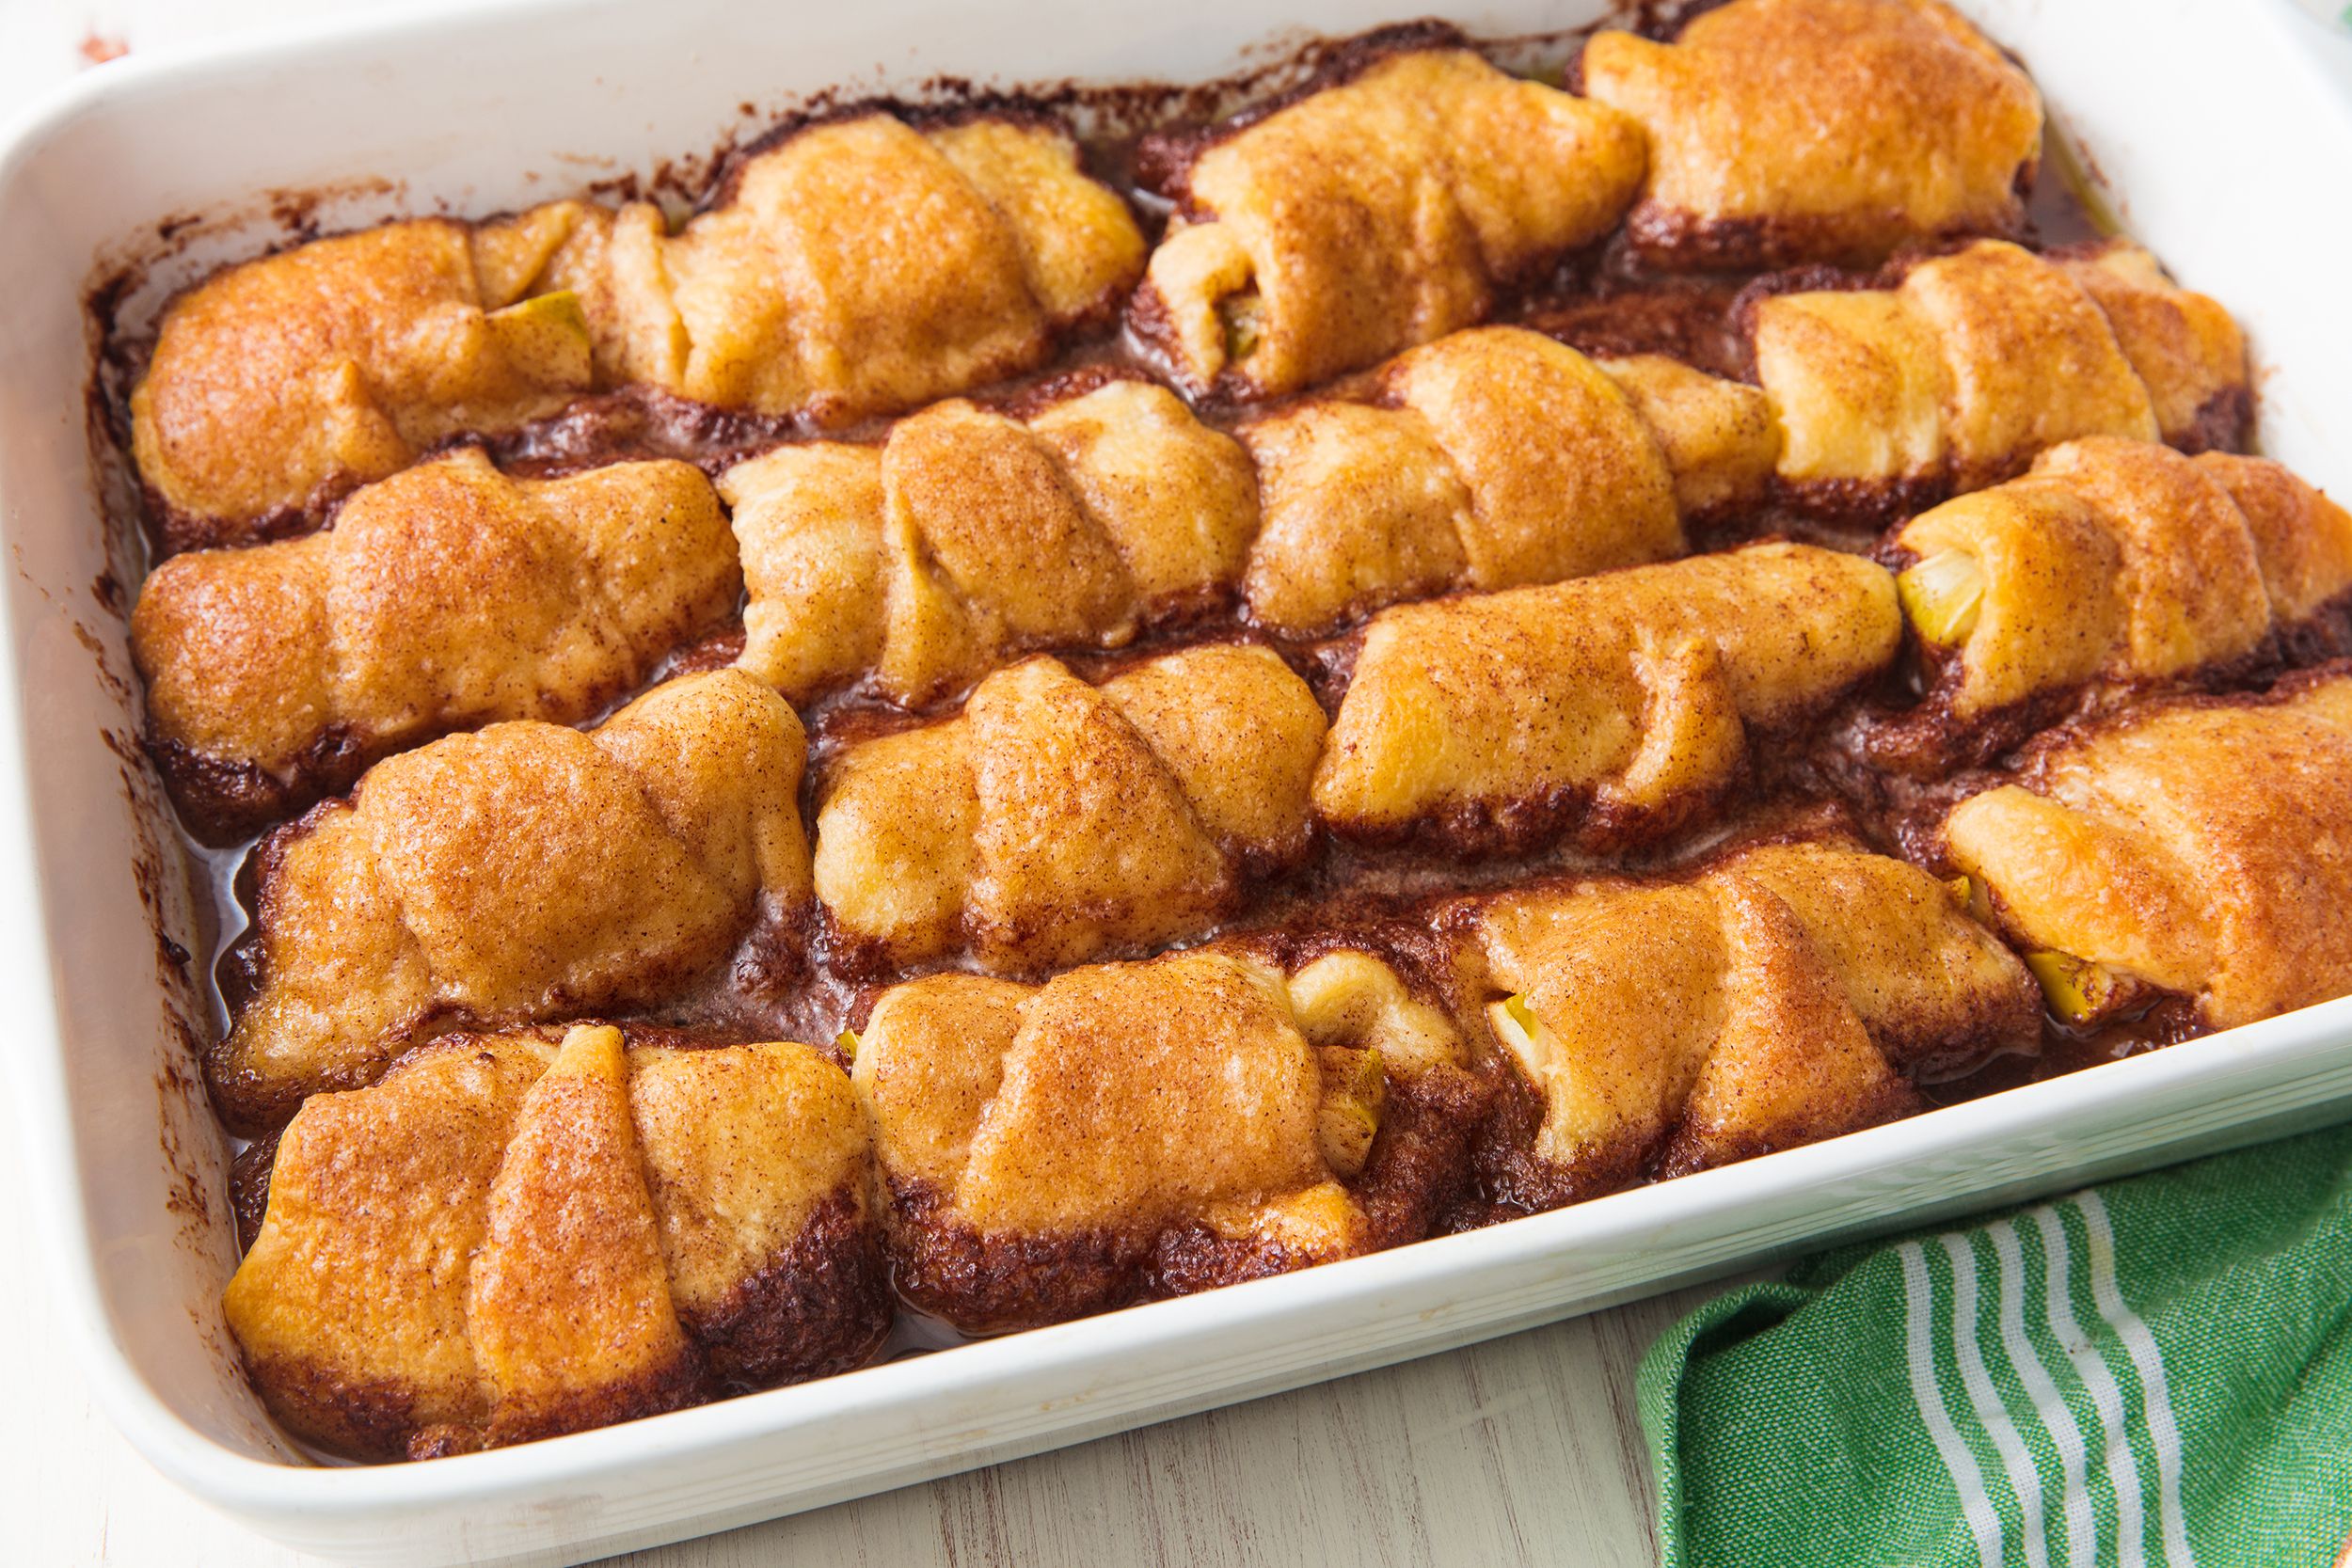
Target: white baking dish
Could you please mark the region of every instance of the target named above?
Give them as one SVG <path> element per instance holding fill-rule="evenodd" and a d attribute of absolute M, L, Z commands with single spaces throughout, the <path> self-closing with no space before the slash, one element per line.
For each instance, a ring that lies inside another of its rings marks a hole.
<path fill-rule="evenodd" d="M 193 244 L 130 303 L 134 316 L 197 271 L 273 239 L 267 191 L 340 189 L 315 214 L 328 230 L 438 203 L 486 213 L 693 150 L 813 89 L 910 90 L 942 71 L 993 83 L 1213 77 L 1264 51 L 1272 26 L 1347 33 L 1401 15 L 1339 0 L 1205 0 L 1149 14 L 1082 0 L 1035 0 L 986 9 L 929 0 L 867 0 L 856 7 L 526 0 L 491 8 L 309 33 L 227 54 L 128 61 L 87 77 L 22 125 L 0 166 L 0 514 L 8 541 L 7 676 L 0 689 L 0 822 L 12 1022 L 8 1049 L 52 1278 L 102 1401 L 143 1452 L 186 1488 L 292 1544 L 368 1560 L 573 1559 L 737 1525 L 1443 1348 L 1619 1301 L 1820 1241 L 2026 1195 L 2344 1114 L 2352 1105 L 2352 1000 L 1830 1143 L 1460 1237 L 578 1436 L 409 1467 L 314 1468 L 271 1431 L 235 1370 L 215 1304 L 233 1259 L 219 1143 L 173 1018 L 198 1005 L 153 941 L 141 881 L 184 948 L 208 950 L 151 785 L 116 750 L 135 723 L 121 626 L 94 582 L 109 566 L 85 427 L 84 288 L 98 262 L 152 245 L 158 217 L 200 214 Z M 2031 64 L 2060 121 L 2108 179 L 2130 228 L 2248 325 L 2262 365 L 2265 447 L 2340 494 L 2352 489 L 2352 114 L 2312 55 L 2320 35 L 2280 8 L 2221 0 L 1971 0 L 1966 8 Z M 1598 0 L 1500 0 L 1458 16 L 1490 36 L 1559 28 L 1590 19 Z"/>

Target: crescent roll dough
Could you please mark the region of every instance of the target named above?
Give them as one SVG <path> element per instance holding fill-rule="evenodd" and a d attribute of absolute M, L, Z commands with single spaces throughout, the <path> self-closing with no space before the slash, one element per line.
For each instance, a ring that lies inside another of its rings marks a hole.
<path fill-rule="evenodd" d="M 1932 875 L 1841 841 L 1766 845 L 1718 858 L 1698 875 L 1672 879 L 1592 879 L 1501 895 L 1478 905 L 1468 958 L 1497 1038 L 1535 1101 L 1525 1146 L 1505 1150 L 1497 1185 L 1504 1201 L 1537 1209 L 1582 1199 L 1652 1175 L 1673 1176 L 1841 1133 L 1924 1108 L 1909 1076 L 1963 1069 L 1996 1052 L 2038 1046 L 2042 1001 L 2025 966 Z"/>
<path fill-rule="evenodd" d="M 1312 784 L 1322 819 L 1344 836 L 1377 840 L 1422 834 L 1463 850 L 1525 849 L 1566 834 L 1598 849 L 1671 832 L 1733 784 L 1747 765 L 1750 731 L 1788 725 L 1814 713 L 1893 659 L 1902 626 L 1891 574 L 1864 559 L 1806 546 L 1772 544 L 1536 588 L 1385 610 L 1369 627 Z"/>
<path fill-rule="evenodd" d="M 1639 126 L 1613 110 L 1499 71 L 1465 49 L 1392 54 L 1354 77 L 1211 140 L 1175 178 L 1178 207 L 1129 313 L 1133 327 L 1162 349 L 1187 390 L 1255 398 L 1293 391 L 1483 319 L 1502 285 L 1533 276 L 1565 252 L 1600 238 L 1618 219 L 1642 179 L 1645 152 Z"/>
<path fill-rule="evenodd" d="M 2150 252 L 2129 240 L 2113 239 L 2087 247 L 2073 247 L 2053 259 L 2090 293 L 2106 315 L 2127 359 L 2149 390 L 2162 440 L 2189 452 L 2232 449 L 2242 440 L 2252 415 L 2252 391 L 2243 335 L 2230 312 L 2215 299 L 2177 287 Z"/>
<path fill-rule="evenodd" d="M 478 450 L 467 449 L 364 487 L 350 498 L 331 529 L 298 540 L 181 555 L 147 578 L 132 621 L 132 654 L 147 683 L 150 742 L 183 816 L 206 838 L 233 841 L 350 784 L 372 761 L 440 734 L 504 720 L 580 721 L 644 682 L 669 651 L 721 629 L 733 619 L 742 586 L 726 516 L 711 485 L 689 464 L 626 463 L 551 482 L 516 481 L 500 474 Z"/>
<path fill-rule="evenodd" d="M 620 1029 L 580 1025 L 563 1035 L 454 1036 L 420 1049 L 371 1087 L 309 1099 L 278 1143 L 262 1228 L 223 1296 L 226 1317 L 263 1402 L 295 1434 L 351 1458 L 423 1457 L 575 1431 L 860 1365 L 879 1347 L 893 1313 L 867 1200 L 868 1136 L 846 1075 L 806 1045 L 769 1043 L 691 1050 L 625 1046 Z"/>
<path fill-rule="evenodd" d="M 723 960 L 764 912 L 778 920 L 804 907 L 810 890 L 808 853 L 796 805 L 805 749 L 801 724 L 782 699 L 739 673 L 723 671 L 675 679 L 641 697 L 592 732 L 521 721 L 443 739 L 376 765 L 348 799 L 330 800 L 262 842 L 255 856 L 255 925 L 248 941 L 249 986 L 232 1002 L 230 1029 L 206 1061 L 215 1101 L 234 1126 L 281 1123 L 306 1094 L 370 1083 L 406 1044 L 453 1022 L 495 1027 L 655 1003 Z"/>
<path fill-rule="evenodd" d="M 1121 199 L 1082 172 L 1074 139 L 1047 122 L 981 119 L 917 131 L 884 114 L 809 125 L 747 159 L 734 172 L 720 201 L 671 233 L 659 207 L 640 201 L 592 226 L 556 261 L 549 277 L 583 298 L 609 380 L 649 384 L 712 406 L 808 416 L 826 425 L 905 408 L 1035 366 L 1047 356 L 1058 331 L 1084 319 L 1107 317 L 1141 270 L 1145 245 Z"/>
<path fill-rule="evenodd" d="M 1907 610 L 1932 659 L 1947 667 L 1930 700 L 1936 711 L 1970 725 L 2037 698 L 2073 693 L 2087 686 L 2149 683 L 2265 655 L 2352 589 L 2352 516 L 2276 463 L 2214 452 L 2191 459 L 2162 446 L 2099 438 L 2052 448 L 2024 479 L 1947 502 L 1905 525 L 1895 542 L 1920 559 L 1899 579 Z"/>
<path fill-rule="evenodd" d="M 1778 474 L 1797 491 L 1898 485 L 1964 492 L 2014 476 L 2049 445 L 2089 436 L 2189 440 L 2211 423 L 2201 411 L 2243 410 L 2249 392 L 2242 341 L 2217 304 L 2168 284 L 2137 247 L 2112 248 L 2071 261 L 2052 261 L 2003 242 L 1988 241 L 1911 268 L 1895 289 L 1775 294 L 1758 301 L 1752 325 L 1756 374 L 1784 430 Z"/>
<path fill-rule="evenodd" d="M 1956 233 L 2010 234 L 2023 227 L 2023 196 L 2037 168 L 2043 115 L 2033 83 L 1954 11 L 1934 0 L 1736 0 L 1697 17 L 1669 45 L 1610 30 L 1595 35 L 1582 53 L 1583 91 L 1641 122 L 1650 138 L 1649 176 L 1627 224 L 1635 245 L 1655 261 L 1711 267 L 1758 267 L 1815 261 L 1873 265 L 1905 241 Z"/>
<path fill-rule="evenodd" d="M 1045 657 L 989 676 L 955 719 L 850 746 L 825 780 L 818 816 L 814 886 L 838 932 L 901 966 L 964 949 L 990 970 L 1033 972 L 1083 960 L 1114 947 L 1145 946 L 1198 933 L 1235 905 L 1246 876 L 1295 864 L 1311 847 L 1309 786 L 1325 734 L 1324 715 L 1305 683 L 1265 647 L 1207 646 L 1163 656 L 1093 688 Z"/>
<path fill-rule="evenodd" d="M 1770 475 L 1777 438 L 1756 390 L 1651 356 L 1599 363 L 1534 332 L 1501 326 L 1460 332 L 1404 355 L 1384 368 L 1362 401 L 1310 400 L 1240 430 L 1256 466 L 1263 523 L 1243 578 L 1243 595 L 1256 622 L 1288 637 L 1323 634 L 1384 605 L 1468 586 L 1486 590 L 1558 580 L 1683 553 L 1681 515 L 1756 497 Z"/>
<path fill-rule="evenodd" d="M 1970 798 L 1949 812 L 1944 830 L 1950 861 L 1988 886 L 2005 925 L 2031 948 L 2061 1010 L 2094 1018 L 2123 982 L 2187 996 L 2209 1027 L 2228 1028 L 2352 991 L 2352 673 L 2341 665 L 2287 682 L 2273 698 L 2192 699 L 2147 707 L 2060 735 L 2018 781 Z"/>
<path fill-rule="evenodd" d="M 710 405 L 835 422 L 912 406 L 1041 363 L 1063 327 L 1109 314 L 1142 268 L 1144 243 L 1122 201 L 1081 172 L 1073 138 L 1046 123 L 982 119 L 919 132 L 882 114 L 804 127 L 743 161 L 719 201 L 673 232 L 657 206 L 554 202 L 490 225 L 415 221 L 308 245 L 220 273 L 172 305 L 132 404 L 136 465 L 157 500 L 168 548 L 238 543 L 314 524 L 326 502 L 399 468 L 452 435 L 506 433 L 594 387 L 642 384 Z"/>
<path fill-rule="evenodd" d="M 1467 1173 L 1466 1137 L 1482 1106 L 1446 1016 L 1412 995 L 1391 969 L 1361 952 L 1337 951 L 1294 973 L 1242 952 L 1211 947 L 1136 963 L 1080 967 L 1038 987 L 961 974 L 930 975 L 885 991 L 858 1038 L 853 1080 L 874 1130 L 893 1278 L 907 1300 L 969 1332 L 1026 1326 L 1374 1250 L 1422 1235 Z"/>
<path fill-rule="evenodd" d="M 479 227 L 442 219 L 402 222 L 311 243 L 224 270 L 176 299 L 165 312 L 151 359 L 131 398 L 133 452 L 167 551 L 244 543 L 301 530 L 358 484 L 391 474 L 454 434 L 498 434 L 555 411 L 596 380 L 589 328 L 575 296 L 532 293 L 540 273 L 585 209 L 567 201 Z"/>
<path fill-rule="evenodd" d="M 883 696 L 919 706 L 962 690 L 982 674 L 1034 646 L 1120 645 L 1148 619 L 1216 598 L 1236 578 L 1259 514 L 1248 458 L 1232 439 L 1199 422 L 1170 392 L 1148 382 L 1116 381 L 1021 421 L 954 400 L 896 423 L 881 447 L 826 443 L 788 446 L 728 470 L 719 488 L 732 505 L 749 595 L 741 666 L 799 702 L 869 674 Z"/>
<path fill-rule="evenodd" d="M 912 707 L 947 697 L 1029 648 L 1121 644 L 1141 626 L 1186 614 L 1239 591 L 1252 621 L 1284 637 L 1319 636 L 1385 604 L 1455 589 L 1546 581 L 1681 553 L 1681 519 L 1759 499 L 1770 477 L 1778 437 L 1760 392 L 1652 356 L 1596 362 L 1531 331 L 1492 327 L 1454 334 L 1388 365 L 1361 397 L 1311 400 L 1243 428 L 1238 446 L 1153 383 L 1118 380 L 1017 419 L 951 401 L 898 422 L 879 447 L 820 442 L 785 447 L 728 470 L 720 488 L 733 505 L 749 594 L 742 665 L 799 702 L 870 675 L 880 693 Z"/>

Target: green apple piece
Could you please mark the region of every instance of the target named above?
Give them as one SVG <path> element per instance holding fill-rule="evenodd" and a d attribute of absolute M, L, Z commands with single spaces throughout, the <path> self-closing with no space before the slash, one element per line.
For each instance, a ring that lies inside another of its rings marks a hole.
<path fill-rule="evenodd" d="M 1386 1092 L 1385 1073 L 1378 1048 L 1355 1049 L 1332 1047 L 1318 1052 L 1324 1086 L 1317 1129 L 1320 1148 L 1327 1166 L 1341 1178 L 1352 1178 L 1363 1169 L 1376 1136 Z"/>
<path fill-rule="evenodd" d="M 2039 950 L 2026 953 L 2024 960 L 2041 987 L 2051 1013 L 2068 1023 L 2080 1025 L 2093 1022 L 2114 1009 L 2128 990 L 2123 980 L 2105 966 L 2058 950 Z"/>
<path fill-rule="evenodd" d="M 575 292 L 565 290 L 536 295 L 486 314 L 485 319 L 493 346 L 518 373 L 535 385 L 558 388 L 585 388 L 594 382 L 593 340 L 587 317 Z"/>
<path fill-rule="evenodd" d="M 1955 646 L 1966 641 L 1979 619 L 1986 584 L 1985 575 L 1976 556 L 1954 548 L 1928 557 L 1899 575 L 1897 584 L 1903 610 L 1923 639 L 1940 646 Z"/>
<path fill-rule="evenodd" d="M 1496 1037 L 1516 1056 L 1529 1078 L 1540 1082 L 1558 1051 L 1557 1038 L 1534 1011 L 1525 993 L 1517 993 L 1488 1006 L 1486 1011 Z"/>
<path fill-rule="evenodd" d="M 1258 345 L 1263 334 L 1264 307 L 1263 296 L 1253 289 L 1226 296 L 1217 302 L 1218 315 L 1223 327 L 1228 363 L 1237 363 L 1251 354 Z"/>
<path fill-rule="evenodd" d="M 1991 924 L 1993 917 L 1990 887 L 1979 879 L 1963 874 L 1948 879 L 1947 883 L 1956 901 L 1966 914 L 1982 924 Z"/>

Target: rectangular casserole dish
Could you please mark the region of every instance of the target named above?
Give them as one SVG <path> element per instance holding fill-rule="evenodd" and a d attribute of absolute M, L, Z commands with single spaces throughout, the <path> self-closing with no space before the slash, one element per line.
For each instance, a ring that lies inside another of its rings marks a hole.
<path fill-rule="evenodd" d="M 135 325 L 175 286 L 305 224 L 328 232 L 405 211 L 496 212 L 707 146 L 821 88 L 911 94 L 944 74 L 987 84 L 1212 78 L 1283 52 L 1304 33 L 1344 33 L 1410 15 L 1313 0 L 1269 8 L 1216 0 L 1158 19 L 1063 0 L 978 9 L 901 0 L 842 10 L 596 0 L 516 0 L 491 8 L 302 33 L 230 53 L 110 66 L 17 127 L 0 172 L 0 523 L 8 543 L 6 679 L 0 679 L 0 823 L 12 877 L 6 918 L 21 1019 L 8 1051 L 45 1257 L 100 1399 L 144 1453 L 188 1490 L 293 1546 L 363 1560 L 569 1560 L 731 1527 L 1513 1331 L 1812 1245 L 2029 1195 L 2341 1117 L 2352 1109 L 2352 999 L 1822 1144 L 1481 1231 L 576 1436 L 413 1466 L 320 1468 L 275 1433 L 244 1384 L 217 1308 L 235 1255 L 219 1137 L 193 1067 L 194 1037 L 209 1029 L 186 955 L 208 952 L 209 894 L 187 887 L 168 814 L 140 755 L 121 612 L 134 555 L 108 532 L 87 431 L 87 286 L 121 261 L 159 250 L 159 219 L 176 249 L 117 304 Z M 2352 487 L 2352 322 L 2342 290 L 2352 215 L 2352 108 L 2328 82 L 2316 29 L 2272 5 L 1963 0 L 1963 8 L 2032 67 L 2059 128 L 2088 152 L 2130 230 L 2245 323 L 2262 370 L 2262 448 L 2341 496 Z M 1594 22 L 1597 0 L 1518 0 L 1451 13 L 1480 37 L 1550 31 Z"/>

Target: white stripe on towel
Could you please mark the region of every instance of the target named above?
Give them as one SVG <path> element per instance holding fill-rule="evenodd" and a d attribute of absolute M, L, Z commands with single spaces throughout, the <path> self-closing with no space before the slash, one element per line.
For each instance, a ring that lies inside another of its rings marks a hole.
<path fill-rule="evenodd" d="M 2186 1536 L 2181 1498 L 2182 1457 L 2179 1435 L 2160 1351 L 2147 1325 L 2122 1297 L 2115 1271 L 2115 1242 L 2104 1201 L 2094 1190 L 2076 1195 L 2074 1200 L 2086 1221 L 2093 1297 L 2104 1318 L 2118 1333 L 2138 1373 L 2143 1394 L 2143 1415 L 2154 1450 L 2158 1473 L 2160 1528 L 2169 1568 L 2194 1568 L 2194 1560 Z"/>
<path fill-rule="evenodd" d="M 1939 1237 L 1954 1270 L 1953 1342 L 1956 1361 L 1965 1391 L 2000 1460 L 2020 1510 L 2022 1544 L 2028 1568 L 2048 1568 L 2046 1528 L 2041 1475 L 1986 1369 L 1978 1338 L 1978 1263 L 1971 1240 L 1963 1234 L 1947 1233 Z"/>
<path fill-rule="evenodd" d="M 2057 1451 L 2063 1480 L 2060 1509 L 2066 1527 L 2069 1568 L 2093 1568 L 2096 1560 L 2096 1520 L 2088 1487 L 2086 1445 L 2081 1429 L 2026 1335 L 2023 1315 L 2026 1280 L 2020 1239 L 2013 1222 L 2005 1219 L 1987 1228 L 1999 1268 L 1997 1319 L 2005 1353 L 2024 1386 Z"/>
<path fill-rule="evenodd" d="M 2003 1558 L 2003 1527 L 1986 1491 L 1980 1468 L 1953 1424 L 1944 1404 L 1934 1368 L 1931 1331 L 1932 1287 L 1924 1252 L 1917 1242 L 1904 1242 L 1898 1249 L 1905 1288 L 1907 1360 L 1912 1391 L 1923 1422 L 1951 1479 L 1978 1548 L 1981 1568 L 2000 1568 Z"/>
<path fill-rule="evenodd" d="M 2072 1297 L 2070 1240 L 2061 1214 L 2053 1207 L 2042 1206 L 2029 1212 L 2042 1234 L 2045 1265 L 2045 1305 L 2047 1324 L 2086 1389 L 2100 1418 L 2104 1442 L 2102 1462 L 2117 1499 L 2117 1568 L 2145 1568 L 2141 1480 L 2130 1442 L 2120 1387 L 2102 1357 L 2091 1349 L 2074 1316 Z"/>

